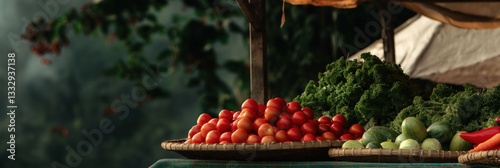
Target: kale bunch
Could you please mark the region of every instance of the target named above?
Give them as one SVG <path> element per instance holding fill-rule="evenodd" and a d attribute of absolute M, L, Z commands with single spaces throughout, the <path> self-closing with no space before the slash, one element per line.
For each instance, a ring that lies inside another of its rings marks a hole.
<path fill-rule="evenodd" d="M 463 89 L 457 90 L 448 85 L 442 84 L 438 84 L 434 89 L 430 97 L 430 100 L 424 100 L 418 96 L 414 98 L 413 105 L 407 107 L 400 112 L 390 126 L 394 130 L 399 130 L 403 120 L 409 116 L 414 116 L 420 119 L 428 126 L 434 122 L 443 121 L 448 122 L 455 131 L 473 131 L 488 127 L 495 125 L 495 118 L 500 115 L 500 85 L 488 90 L 480 89 L 470 84 L 463 85 Z"/>
<path fill-rule="evenodd" d="M 304 92 L 294 99 L 302 105 L 309 107 L 314 110 L 316 116 L 323 115 L 332 116 L 336 114 L 341 114 L 345 116 L 350 124 L 355 123 L 366 124 L 371 118 L 378 125 L 388 125 L 402 109 L 412 104 L 413 98 L 422 94 L 422 89 L 416 85 L 411 83 L 408 75 L 406 75 L 398 65 L 382 61 L 377 57 L 368 53 L 362 53 L 361 58 L 365 61 L 349 60 L 342 58 L 327 65 L 325 72 L 319 73 L 317 82 L 311 80 L 307 85 Z"/>

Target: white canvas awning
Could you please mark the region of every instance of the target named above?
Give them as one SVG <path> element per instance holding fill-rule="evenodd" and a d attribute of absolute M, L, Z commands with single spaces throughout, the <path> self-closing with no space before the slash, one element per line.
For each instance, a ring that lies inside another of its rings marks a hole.
<path fill-rule="evenodd" d="M 396 63 L 401 65 L 402 69 L 412 78 L 421 78 L 430 80 L 441 83 L 447 83 L 458 84 L 471 83 L 478 86 L 490 88 L 500 84 L 500 28 L 492 29 L 466 29 L 460 28 L 431 19 L 424 16 L 417 16 L 411 20 L 397 28 L 395 34 L 395 47 Z M 378 40 L 352 56 L 351 59 L 359 58 L 361 53 L 368 52 L 378 56 L 382 59 L 384 57 L 382 40 Z"/>

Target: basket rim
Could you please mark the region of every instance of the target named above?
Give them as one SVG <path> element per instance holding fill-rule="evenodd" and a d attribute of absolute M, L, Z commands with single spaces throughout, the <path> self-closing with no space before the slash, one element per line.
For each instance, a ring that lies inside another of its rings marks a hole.
<path fill-rule="evenodd" d="M 184 143 L 187 139 L 177 139 L 173 140 L 166 140 L 161 143 L 161 147 L 166 150 L 181 151 L 228 151 L 251 150 L 263 151 L 276 150 L 287 150 L 302 149 L 325 148 L 332 148 L 341 147 L 345 141 L 335 140 L 312 141 L 308 142 L 289 142 L 267 143 L 259 143 L 253 144 L 239 143 L 217 144 L 190 144 Z"/>
<path fill-rule="evenodd" d="M 496 165 L 500 165 L 500 150 L 488 150 L 486 151 L 470 152 L 459 156 L 458 159 L 460 163 L 469 164 L 481 164 Z"/>
<path fill-rule="evenodd" d="M 329 152 L 330 157 L 348 157 L 371 156 L 406 156 L 411 157 L 434 158 L 442 158 L 440 159 L 449 158 L 457 158 L 461 155 L 467 153 L 467 151 L 456 151 L 434 150 L 410 149 L 391 149 L 369 148 L 347 148 L 335 149 L 331 148 Z"/>

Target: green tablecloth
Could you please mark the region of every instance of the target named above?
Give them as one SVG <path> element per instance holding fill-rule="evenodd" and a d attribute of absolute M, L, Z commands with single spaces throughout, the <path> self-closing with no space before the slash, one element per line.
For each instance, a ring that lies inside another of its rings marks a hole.
<path fill-rule="evenodd" d="M 244 167 L 252 168 L 265 167 L 274 168 L 278 167 L 282 168 L 286 167 L 290 168 L 295 167 L 361 167 L 472 167 L 464 164 L 456 163 L 375 163 L 355 162 L 333 161 L 325 161 L 303 162 L 257 162 L 235 161 L 209 160 L 182 159 L 161 159 L 157 161 L 157 162 L 150 166 L 150 168 L 169 168 L 173 167 L 177 168 L 190 167 L 202 167 L 206 168 L 217 167 Z"/>

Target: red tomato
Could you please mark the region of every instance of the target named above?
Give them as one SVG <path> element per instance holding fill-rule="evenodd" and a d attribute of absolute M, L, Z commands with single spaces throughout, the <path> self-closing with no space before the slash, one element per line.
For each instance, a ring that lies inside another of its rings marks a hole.
<path fill-rule="evenodd" d="M 341 114 L 338 114 L 333 117 L 332 118 L 332 123 L 339 123 L 341 127 L 344 127 L 346 122 L 346 118 Z"/>
<path fill-rule="evenodd" d="M 293 114 L 291 118 L 292 118 L 292 123 L 298 126 L 300 126 L 306 122 L 307 120 L 306 116 L 305 115 L 302 111 L 297 111 L 294 113 Z"/>
<path fill-rule="evenodd" d="M 344 135 L 340 136 L 340 140 L 344 140 L 344 141 L 348 140 L 352 140 L 353 138 L 351 134 L 342 134 Z"/>
<path fill-rule="evenodd" d="M 268 135 L 261 138 L 261 143 L 271 143 L 275 142 L 275 140 L 274 136 Z"/>
<path fill-rule="evenodd" d="M 220 111 L 218 116 L 219 118 L 220 119 L 225 118 L 229 120 L 230 121 L 234 120 L 233 119 L 233 113 L 230 113 L 232 112 L 226 109 L 224 109 Z"/>
<path fill-rule="evenodd" d="M 207 123 L 203 124 L 203 125 L 200 130 L 202 137 L 206 137 L 206 136 L 208 133 L 209 132 L 213 130 L 214 130 L 218 129 L 215 127 L 217 126 L 211 123 Z"/>
<path fill-rule="evenodd" d="M 250 135 L 249 135 L 246 141 L 247 144 L 254 144 L 262 142 L 261 141 L 261 139 L 258 135 L 252 134 Z"/>
<path fill-rule="evenodd" d="M 330 128 L 330 131 L 336 135 L 338 137 L 339 137 L 343 134 L 343 130 L 344 130 L 342 125 L 340 124 L 342 123 L 335 122 L 333 123 L 332 124 Z"/>
<path fill-rule="evenodd" d="M 287 103 L 287 112 L 290 114 L 292 114 L 297 111 L 301 111 L 301 107 L 299 103 L 294 101 Z"/>
<path fill-rule="evenodd" d="M 231 137 L 231 141 L 234 143 L 245 143 L 248 138 L 248 133 L 243 129 L 238 129 L 232 133 Z"/>
<path fill-rule="evenodd" d="M 243 129 L 248 133 L 252 131 L 253 127 L 253 122 L 248 118 L 244 117 L 240 119 L 239 120 L 237 124 L 237 128 L 239 129 Z"/>
<path fill-rule="evenodd" d="M 253 110 L 254 111 L 258 111 L 259 109 L 258 103 L 255 100 L 251 99 L 247 99 L 242 103 L 241 108 L 242 111 L 245 108 L 249 108 Z"/>
<path fill-rule="evenodd" d="M 210 121 L 212 118 L 209 114 L 205 113 L 201 113 L 203 114 L 200 114 L 197 120 L 197 125 L 200 125 L 201 126 L 206 123 Z"/>
<path fill-rule="evenodd" d="M 319 134 L 323 134 L 325 132 L 330 132 L 330 124 L 320 124 L 318 127 L 318 132 Z"/>
<path fill-rule="evenodd" d="M 281 113 L 281 111 L 274 107 L 266 107 L 264 114 L 264 117 L 269 123 L 274 124 L 275 122 L 278 118 Z"/>
<path fill-rule="evenodd" d="M 235 112 L 233 114 L 233 119 L 232 120 L 234 121 L 238 119 L 241 112 L 239 111 Z"/>
<path fill-rule="evenodd" d="M 219 145 L 220 144 L 228 144 L 232 142 L 224 141 L 220 141 Z"/>
<path fill-rule="evenodd" d="M 331 124 L 331 120 L 333 120 L 327 116 L 320 116 L 322 117 L 318 118 L 319 123 L 322 124 Z"/>
<path fill-rule="evenodd" d="M 257 114 L 258 119 L 259 118 L 263 118 L 264 116 L 264 114 L 266 107 L 264 104 L 260 104 L 259 102 L 258 107 L 259 105 L 259 110 Z"/>
<path fill-rule="evenodd" d="M 230 143 L 232 142 L 231 138 L 232 132 L 226 132 L 222 133 L 219 139 L 220 142 L 225 142 L 223 141 Z"/>
<path fill-rule="evenodd" d="M 210 123 L 216 125 L 217 125 L 219 118 L 213 118 L 207 123 Z"/>
<path fill-rule="evenodd" d="M 237 120 L 233 121 L 230 125 L 232 133 L 233 132 L 237 129 L 237 124 L 239 120 Z"/>
<path fill-rule="evenodd" d="M 250 119 L 252 121 L 256 119 L 257 115 L 255 111 L 249 108 L 244 108 L 243 110 L 242 108 L 241 114 L 240 112 L 239 118 L 246 117 Z"/>
<path fill-rule="evenodd" d="M 337 139 L 334 133 L 330 132 L 324 132 L 322 135 L 322 137 L 326 140 L 336 140 Z"/>
<path fill-rule="evenodd" d="M 226 118 L 220 118 L 216 126 L 217 132 L 218 130 L 221 134 L 222 133 L 233 131 L 231 129 L 231 122 Z"/>
<path fill-rule="evenodd" d="M 316 136 L 316 140 L 319 141 L 321 141 L 326 140 L 321 136 Z"/>
<path fill-rule="evenodd" d="M 316 128 L 312 122 L 308 122 L 304 123 L 301 127 L 301 131 L 305 134 L 309 134 L 316 135 L 317 131 L 317 126 Z"/>
<path fill-rule="evenodd" d="M 269 123 L 268 122 L 265 118 L 256 118 L 258 119 L 254 120 L 253 125 L 253 131 L 256 132 L 257 132 L 260 126 L 265 123 Z"/>
<path fill-rule="evenodd" d="M 302 137 L 302 133 L 298 127 L 297 126 L 293 126 L 287 131 L 287 135 L 290 141 L 294 141 L 296 142 L 300 141 Z"/>
<path fill-rule="evenodd" d="M 308 142 L 316 140 L 316 137 L 312 134 L 306 134 L 302 137 L 301 141 L 306 142 Z"/>
<path fill-rule="evenodd" d="M 308 107 L 304 107 L 300 110 L 303 111 L 307 118 L 310 119 L 314 119 L 314 115 L 313 111 L 309 108 Z"/>
<path fill-rule="evenodd" d="M 198 133 L 196 133 L 193 137 L 192 136 L 191 143 L 200 144 L 198 143 L 203 143 L 205 142 L 205 138 L 201 135 L 201 132 Z"/>
<path fill-rule="evenodd" d="M 290 115 L 286 113 L 282 113 L 280 116 L 280 117 L 276 122 L 275 124 L 278 129 L 281 130 L 288 130 L 292 125 L 292 121 Z"/>
<path fill-rule="evenodd" d="M 282 98 L 276 97 L 278 98 L 271 99 L 267 101 L 266 107 L 273 107 L 278 109 L 282 112 L 284 109 L 286 105 L 286 103 Z"/>
<path fill-rule="evenodd" d="M 214 144 L 219 143 L 219 140 L 221 135 L 217 130 L 213 130 L 209 132 L 208 131 L 207 137 L 206 135 L 205 142 L 208 144 Z"/>
<path fill-rule="evenodd" d="M 199 125 L 195 125 L 189 130 L 188 134 L 188 138 L 192 138 L 195 134 L 200 132 L 201 130 L 201 126 Z"/>
<path fill-rule="evenodd" d="M 356 138 L 362 137 L 363 133 L 365 132 L 364 127 L 359 124 L 353 124 L 349 129 L 349 134 L 353 135 Z"/>
<path fill-rule="evenodd" d="M 268 123 L 265 123 L 261 125 L 258 130 L 258 135 L 261 137 L 268 136 L 266 135 L 274 136 L 275 132 L 272 126 Z"/>
<path fill-rule="evenodd" d="M 279 131 L 275 133 L 275 140 L 278 142 L 285 142 L 289 140 L 288 137 L 287 132 L 284 130 L 279 130 Z"/>

